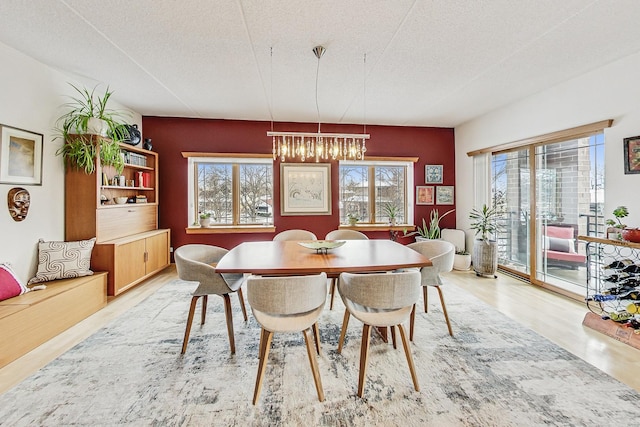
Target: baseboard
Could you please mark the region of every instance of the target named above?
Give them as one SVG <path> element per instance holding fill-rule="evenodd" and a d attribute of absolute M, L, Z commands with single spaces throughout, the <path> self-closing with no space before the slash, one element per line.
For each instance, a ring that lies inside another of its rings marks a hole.
<path fill-rule="evenodd" d="M 633 347 L 640 350 L 640 333 L 635 333 L 634 329 L 615 322 L 611 320 L 605 320 L 595 313 L 590 312 L 585 315 L 583 322 L 583 325 L 595 330 Z"/>

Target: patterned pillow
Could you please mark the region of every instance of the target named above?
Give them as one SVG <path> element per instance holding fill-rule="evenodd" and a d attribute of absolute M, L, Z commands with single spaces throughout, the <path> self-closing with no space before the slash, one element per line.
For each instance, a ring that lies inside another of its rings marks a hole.
<path fill-rule="evenodd" d="M 28 290 L 18 279 L 12 269 L 10 264 L 6 263 L 0 263 L 0 301 L 8 299 L 22 294 L 28 291 Z"/>
<path fill-rule="evenodd" d="M 71 278 L 91 275 L 94 273 L 90 269 L 90 263 L 92 250 L 97 239 L 93 238 L 88 240 L 67 242 L 55 241 L 46 242 L 42 239 L 39 240 L 38 249 L 38 269 L 36 275 L 28 281 L 29 285 L 58 279 Z"/>

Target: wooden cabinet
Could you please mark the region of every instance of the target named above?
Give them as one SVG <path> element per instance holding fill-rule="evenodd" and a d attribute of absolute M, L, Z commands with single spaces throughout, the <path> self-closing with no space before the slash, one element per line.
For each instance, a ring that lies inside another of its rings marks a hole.
<path fill-rule="evenodd" d="M 67 168 L 65 175 L 65 237 L 66 241 L 89 239 L 96 236 L 96 245 L 93 251 L 91 264 L 93 271 L 108 271 L 108 295 L 113 296 L 126 290 L 158 271 L 169 265 L 169 255 L 170 235 L 169 230 L 158 230 L 158 153 L 125 144 L 120 144 L 125 161 L 125 167 L 119 175 L 113 167 L 96 165 L 96 172 L 91 174 L 72 168 Z M 127 203 L 117 205 L 116 198 L 126 198 Z M 93 137 L 94 144 L 98 137 Z"/>
<path fill-rule="evenodd" d="M 92 268 L 109 271 L 107 282 L 108 296 L 115 296 L 134 286 L 152 275 L 168 266 L 170 261 L 169 254 L 170 230 L 162 229 L 137 234 L 104 242 L 95 246 L 92 256 Z"/>

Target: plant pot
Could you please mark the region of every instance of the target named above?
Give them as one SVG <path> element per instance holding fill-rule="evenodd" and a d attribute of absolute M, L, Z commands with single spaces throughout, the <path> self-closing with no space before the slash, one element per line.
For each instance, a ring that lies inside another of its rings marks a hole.
<path fill-rule="evenodd" d="M 478 276 L 483 275 L 493 275 L 495 279 L 496 277 L 498 253 L 497 242 L 492 240 L 488 241 L 477 239 L 474 244 L 472 260 L 474 270 Z"/>
<path fill-rule="evenodd" d="M 359 219 L 349 219 L 348 222 L 349 220 L 349 225 L 351 226 L 355 226 L 357 224 L 358 220 Z"/>
<path fill-rule="evenodd" d="M 92 134 L 99 135 L 104 137 L 108 136 L 109 128 L 108 123 L 104 120 L 94 117 L 88 118 L 87 127 L 87 133 Z"/>
<path fill-rule="evenodd" d="M 455 254 L 454 259 L 453 269 L 455 270 L 462 271 L 468 271 L 471 265 L 471 255 L 469 254 Z"/>
<path fill-rule="evenodd" d="M 390 218 L 389 220 L 389 224 L 392 226 L 395 226 L 397 222 L 396 218 Z"/>
<path fill-rule="evenodd" d="M 207 227 L 210 225 L 211 219 L 209 218 L 200 218 L 199 221 L 201 227 Z"/>
<path fill-rule="evenodd" d="M 635 243 L 640 243 L 640 229 L 638 228 L 626 228 L 621 230 L 621 233 L 623 240 Z"/>

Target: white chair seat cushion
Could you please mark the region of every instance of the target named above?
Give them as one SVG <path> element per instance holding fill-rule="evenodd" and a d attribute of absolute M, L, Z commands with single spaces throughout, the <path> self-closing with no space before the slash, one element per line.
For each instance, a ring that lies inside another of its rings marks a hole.
<path fill-rule="evenodd" d="M 379 327 L 394 326 L 405 322 L 409 317 L 412 310 L 412 306 L 400 308 L 401 309 L 376 309 L 363 306 L 345 298 L 343 298 L 344 303 L 351 314 L 352 315 L 363 323 Z"/>
<path fill-rule="evenodd" d="M 262 312 L 253 308 L 252 309 L 253 314 L 257 322 L 265 329 L 272 332 L 298 332 L 306 329 L 312 326 L 318 319 L 324 307 L 324 302 L 322 305 L 315 309 L 305 313 L 300 313 L 288 315 L 273 314 Z"/>

